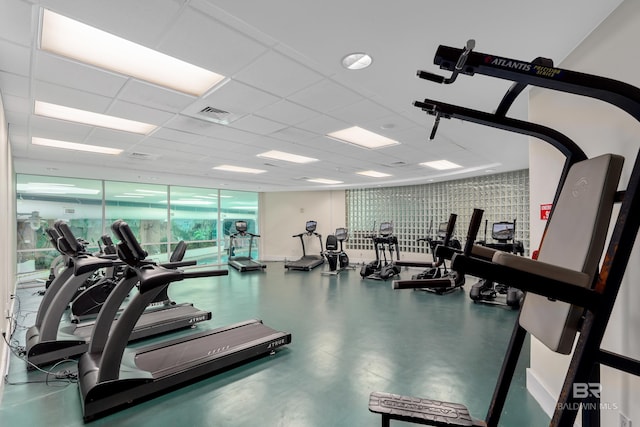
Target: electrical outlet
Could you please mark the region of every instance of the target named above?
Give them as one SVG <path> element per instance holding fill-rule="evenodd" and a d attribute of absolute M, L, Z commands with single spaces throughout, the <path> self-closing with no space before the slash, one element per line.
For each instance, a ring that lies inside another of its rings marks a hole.
<path fill-rule="evenodd" d="M 632 427 L 632 423 L 630 419 L 625 415 L 622 413 L 620 413 L 620 419 L 619 426 L 622 427 Z"/>

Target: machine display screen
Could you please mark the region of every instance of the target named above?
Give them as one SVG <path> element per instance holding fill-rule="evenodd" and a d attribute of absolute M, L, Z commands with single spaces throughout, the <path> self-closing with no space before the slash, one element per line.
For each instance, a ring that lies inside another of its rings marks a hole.
<path fill-rule="evenodd" d="M 380 235 L 386 236 L 392 234 L 393 232 L 393 224 L 390 222 L 381 222 L 379 231 Z"/>
<path fill-rule="evenodd" d="M 501 222 L 497 223 L 493 223 L 492 230 L 492 238 L 496 240 L 503 241 L 512 240 L 514 236 L 514 224 L 507 222 Z"/>
<path fill-rule="evenodd" d="M 309 233 L 311 233 L 315 231 L 317 226 L 317 221 L 307 221 L 306 224 L 306 231 Z"/>

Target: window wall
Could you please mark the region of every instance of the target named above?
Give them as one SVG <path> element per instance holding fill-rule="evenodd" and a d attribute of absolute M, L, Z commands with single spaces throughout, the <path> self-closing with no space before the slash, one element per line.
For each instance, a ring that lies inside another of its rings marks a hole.
<path fill-rule="evenodd" d="M 222 235 L 224 240 L 225 248 L 223 255 L 225 263 L 230 251 L 230 241 L 229 236 L 236 232 L 235 225 L 236 221 L 242 220 L 247 222 L 247 232 L 255 234 L 259 234 L 258 229 L 258 193 L 253 193 L 225 190 L 220 190 L 220 214 Z M 250 242 L 248 238 L 240 238 L 234 240 L 234 256 L 246 256 L 251 255 L 254 259 L 259 259 L 258 252 L 258 242 L 254 239 L 250 255 L 248 251 Z"/>
<path fill-rule="evenodd" d="M 179 241 L 186 241 L 188 249 L 184 260 L 197 260 L 199 264 L 225 264 L 229 233 L 234 231 L 235 220 L 244 219 L 249 225 L 249 232 L 258 233 L 258 193 L 201 188 L 27 175 L 18 174 L 17 179 L 17 225 L 18 271 L 22 273 L 47 270 L 58 255 L 46 237 L 44 230 L 60 219 L 65 220 L 70 226 L 76 237 L 86 240 L 90 251 L 99 250 L 98 242 L 103 234 L 112 235 L 110 226 L 117 218 L 126 221 L 150 257 L 158 261 L 166 261 Z M 258 245 L 253 245 L 253 255 L 257 257 Z"/>
<path fill-rule="evenodd" d="M 103 188 L 102 181 L 25 175 L 16 175 L 17 244 L 17 259 L 18 273 L 47 269 L 59 254 L 49 242 L 44 231 L 47 227 L 52 227 L 56 220 L 66 220 L 77 237 L 90 242 L 91 250 L 97 250 L 97 241 L 103 232 L 102 210 Z"/>

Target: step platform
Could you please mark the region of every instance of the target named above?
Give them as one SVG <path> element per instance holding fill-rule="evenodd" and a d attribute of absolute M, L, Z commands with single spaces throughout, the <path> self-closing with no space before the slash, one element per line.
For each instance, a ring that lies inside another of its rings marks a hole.
<path fill-rule="evenodd" d="M 389 427 L 390 420 L 395 420 L 439 427 L 474 427 L 487 426 L 483 421 L 473 419 L 464 405 L 459 404 L 399 395 L 382 392 L 372 392 L 369 398 L 369 410 L 374 413 L 382 414 L 382 427 Z"/>

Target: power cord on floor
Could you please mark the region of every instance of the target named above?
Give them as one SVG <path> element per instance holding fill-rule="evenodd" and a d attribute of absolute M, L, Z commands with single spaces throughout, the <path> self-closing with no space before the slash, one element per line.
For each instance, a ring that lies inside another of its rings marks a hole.
<path fill-rule="evenodd" d="M 16 385 L 36 383 L 44 383 L 48 385 L 58 382 L 64 383 L 66 385 L 77 382 L 78 375 L 76 371 L 66 369 L 61 371 L 53 371 L 59 366 L 65 363 L 73 363 L 77 364 L 77 361 L 68 359 L 61 360 L 55 364 L 48 370 L 43 369 L 29 361 L 26 355 L 26 348 L 19 345 L 18 341 L 13 338 L 14 333 L 18 328 L 18 324 L 17 319 L 20 312 L 20 300 L 17 295 L 13 295 L 16 301 L 14 313 L 10 320 L 10 328 L 9 339 L 4 331 L 2 337 L 12 354 L 32 367 L 36 370 L 47 375 L 44 380 L 34 380 L 19 382 L 10 381 L 8 372 L 4 377 L 5 383 L 9 385 Z"/>

